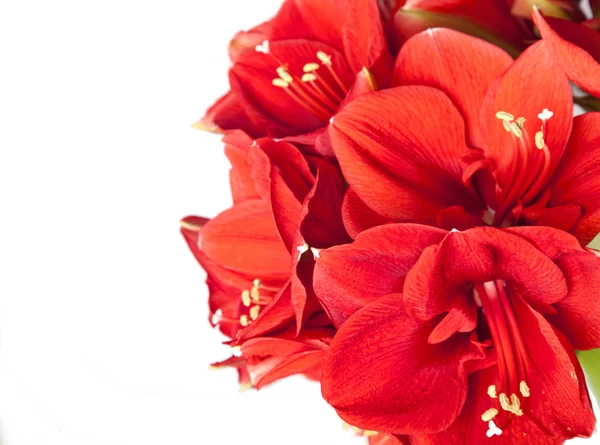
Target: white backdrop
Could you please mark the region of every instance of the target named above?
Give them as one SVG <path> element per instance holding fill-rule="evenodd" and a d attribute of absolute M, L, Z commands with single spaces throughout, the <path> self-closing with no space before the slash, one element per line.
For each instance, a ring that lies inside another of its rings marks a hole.
<path fill-rule="evenodd" d="M 189 213 L 213 216 L 230 204 L 227 169 L 218 136 L 199 132 L 189 127 L 227 87 L 227 41 L 236 31 L 258 23 L 276 12 L 279 0 L 175 0 L 160 2 L 133 0 L 82 1 L 6 0 L 0 3 L 0 184 L 1 190 L 0 277 L 0 441 L 2 445 L 273 444 L 358 444 L 320 397 L 319 386 L 296 377 L 259 392 L 238 393 L 234 370 L 208 371 L 209 362 L 227 357 L 228 351 L 208 324 L 204 276 L 178 232 L 178 220 Z"/>

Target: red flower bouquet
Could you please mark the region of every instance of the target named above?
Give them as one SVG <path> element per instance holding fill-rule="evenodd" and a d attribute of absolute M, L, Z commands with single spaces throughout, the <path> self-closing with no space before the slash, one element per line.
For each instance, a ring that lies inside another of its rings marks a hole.
<path fill-rule="evenodd" d="M 600 346 L 600 255 L 586 245 L 600 233 L 600 3 L 550 0 L 354 1 L 286 0 L 274 18 L 233 38 L 229 45 L 231 90 L 218 100 L 194 127 L 221 133 L 229 162 L 233 206 L 211 219 L 191 215 L 181 220 L 181 232 L 208 277 L 210 322 L 226 336 L 232 354 L 212 366 L 236 368 L 241 386 L 257 388 L 298 373 L 321 383 L 323 397 L 354 430 L 372 445 L 413 444 L 559 444 L 571 438 L 592 436 L 596 423 L 581 361 Z M 591 365 L 585 372 L 594 378 L 597 369 Z"/>

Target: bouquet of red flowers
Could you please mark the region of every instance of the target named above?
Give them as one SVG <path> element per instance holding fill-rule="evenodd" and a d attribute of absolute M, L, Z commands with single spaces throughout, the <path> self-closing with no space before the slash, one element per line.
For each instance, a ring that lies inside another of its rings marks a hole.
<path fill-rule="evenodd" d="M 600 230 L 600 2 L 564 0 L 286 0 L 274 18 L 234 37 L 230 43 L 230 89 L 194 126 L 223 134 L 234 205 L 211 220 L 191 215 L 181 220 L 181 233 L 208 276 L 210 322 L 231 340 L 232 356 L 212 366 L 237 368 L 241 385 L 259 388 L 294 374 L 302 374 L 321 383 L 323 397 L 348 424 L 374 444 L 445 444 L 516 443 L 557 444 L 574 437 L 590 437 L 596 424 L 578 352 L 600 348 L 600 257 L 587 246 Z"/>

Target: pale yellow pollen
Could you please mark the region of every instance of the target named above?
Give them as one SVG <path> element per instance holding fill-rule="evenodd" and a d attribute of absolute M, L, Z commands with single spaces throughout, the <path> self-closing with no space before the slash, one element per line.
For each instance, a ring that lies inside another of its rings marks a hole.
<path fill-rule="evenodd" d="M 250 291 L 249 293 L 252 298 L 252 300 L 257 301 L 259 301 L 260 297 L 259 289 L 255 287 L 253 287 Z"/>
<path fill-rule="evenodd" d="M 487 393 L 491 398 L 497 398 L 496 386 L 494 385 L 490 385 L 488 388 Z"/>
<path fill-rule="evenodd" d="M 545 144 L 544 135 L 542 131 L 538 131 L 535 135 L 535 143 L 537 148 L 541 150 L 543 150 L 545 146 Z"/>
<path fill-rule="evenodd" d="M 523 413 L 520 407 L 520 401 L 516 394 L 511 394 L 510 401 L 508 397 L 505 393 L 501 393 L 499 398 L 502 409 L 518 416 L 522 416 Z"/>
<path fill-rule="evenodd" d="M 481 419 L 486 422 L 488 422 L 494 418 L 498 413 L 498 410 L 495 408 L 490 408 L 482 414 Z"/>
<path fill-rule="evenodd" d="M 523 133 L 522 134 L 522 130 L 515 122 L 511 122 L 509 125 L 511 131 L 516 137 L 521 138 Z"/>
<path fill-rule="evenodd" d="M 242 302 L 244 306 L 249 307 L 250 307 L 251 303 L 250 296 L 250 291 L 246 290 L 244 290 L 241 295 Z"/>
<path fill-rule="evenodd" d="M 496 113 L 496 117 L 501 120 L 506 121 L 512 122 L 515 119 L 513 115 L 509 113 L 503 111 L 499 111 Z"/>
<path fill-rule="evenodd" d="M 525 397 L 529 397 L 530 395 L 530 389 L 525 381 L 521 381 L 520 384 L 520 391 L 524 398 Z"/>
<path fill-rule="evenodd" d="M 254 306 L 250 309 L 249 313 L 252 320 L 256 320 L 258 318 L 260 311 L 260 306 Z"/>
<path fill-rule="evenodd" d="M 284 80 L 285 79 L 280 78 L 276 78 L 272 80 L 272 84 L 277 87 L 284 88 L 285 88 L 289 87 L 289 83 Z"/>
<path fill-rule="evenodd" d="M 505 120 L 502 121 L 502 122 L 505 130 L 510 133 L 511 131 L 510 122 Z"/>
<path fill-rule="evenodd" d="M 315 74 L 311 73 L 306 73 L 301 77 L 302 82 L 311 82 L 316 80 L 317 78 L 317 76 Z"/>
<path fill-rule="evenodd" d="M 256 288 L 260 288 L 262 284 L 260 278 L 259 280 L 258 278 L 253 281 L 253 286 Z"/>
<path fill-rule="evenodd" d="M 248 326 L 249 322 L 248 316 L 244 314 L 240 316 L 240 324 L 244 327 Z"/>
<path fill-rule="evenodd" d="M 319 60 L 325 65 L 331 65 L 331 56 L 322 51 L 318 51 L 316 55 Z"/>
<path fill-rule="evenodd" d="M 281 66 L 276 69 L 277 74 L 285 81 L 285 82 L 290 83 L 293 81 L 293 77 L 289 74 L 286 68 L 286 67 Z"/>
<path fill-rule="evenodd" d="M 318 63 L 314 63 L 308 63 L 304 65 L 303 70 L 305 73 L 309 73 L 317 70 L 320 66 Z"/>
<path fill-rule="evenodd" d="M 519 117 L 515 122 L 517 126 L 521 129 L 525 128 L 524 127 L 525 121 L 526 123 L 526 118 L 524 117 Z"/>

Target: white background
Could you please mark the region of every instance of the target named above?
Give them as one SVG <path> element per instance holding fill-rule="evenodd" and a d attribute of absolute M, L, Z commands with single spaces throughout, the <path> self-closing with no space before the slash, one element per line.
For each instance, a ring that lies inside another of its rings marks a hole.
<path fill-rule="evenodd" d="M 194 131 L 190 126 L 227 87 L 227 41 L 237 30 L 247 28 L 271 16 L 278 9 L 279 0 L 172 0 L 168 2 L 126 0 L 82 1 L 3 1 L 0 5 L 0 247 L 0 327 L 0 441 L 2 445 L 49 445 L 326 444 L 361 443 L 341 429 L 341 422 L 320 397 L 319 385 L 295 377 L 258 392 L 238 393 L 235 371 L 208 371 L 208 363 L 228 357 L 219 335 L 208 326 L 204 276 L 178 232 L 178 220 L 189 213 L 212 217 L 230 204 L 226 163 L 218 136 Z"/>

